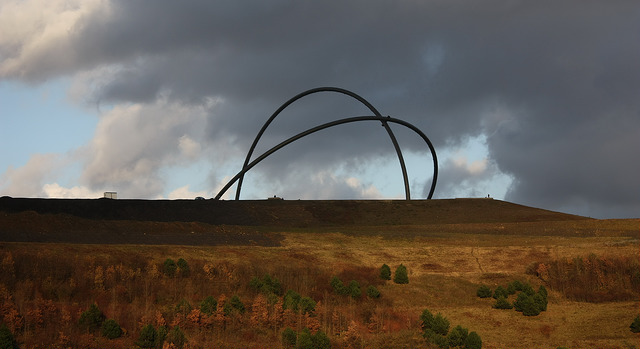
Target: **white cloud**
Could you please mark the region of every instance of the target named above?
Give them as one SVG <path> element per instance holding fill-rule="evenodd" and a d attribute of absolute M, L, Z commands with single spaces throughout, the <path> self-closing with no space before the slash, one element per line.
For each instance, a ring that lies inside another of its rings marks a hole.
<path fill-rule="evenodd" d="M 0 190 L 3 195 L 32 197 L 42 195 L 42 185 L 52 177 L 53 177 L 58 170 L 63 165 L 60 156 L 56 154 L 34 154 L 24 166 L 17 168 L 9 168 L 0 178 Z"/>
<path fill-rule="evenodd" d="M 204 191 L 191 191 L 189 188 L 189 184 L 185 186 L 181 187 L 174 190 L 169 193 L 168 196 L 169 199 L 192 199 L 196 197 L 206 197 L 208 192 Z"/>
<path fill-rule="evenodd" d="M 51 184 L 45 184 L 42 189 L 45 197 L 52 198 L 97 198 L 102 197 L 104 193 L 99 191 L 92 190 L 86 187 L 82 186 L 75 186 L 71 188 L 67 188 L 63 187 L 57 183 L 53 183 Z"/>

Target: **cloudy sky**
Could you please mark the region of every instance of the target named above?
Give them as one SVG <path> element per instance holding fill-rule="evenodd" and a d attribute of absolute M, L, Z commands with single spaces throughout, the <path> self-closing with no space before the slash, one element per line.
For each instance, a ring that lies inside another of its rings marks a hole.
<path fill-rule="evenodd" d="M 640 4 L 636 1 L 518 1 L 514 0 L 326 1 L 23 0 L 0 0 L 0 194 L 18 197 L 100 197 L 104 191 L 117 191 L 121 198 L 175 198 L 212 197 L 239 170 L 255 134 L 278 106 L 302 91 L 321 86 L 335 86 L 351 90 L 368 100 L 383 114 L 406 120 L 421 129 L 434 143 L 441 164 L 435 198 L 491 196 L 513 202 L 599 218 L 640 217 Z M 404 198 L 401 173 L 393 147 L 380 123 L 366 122 L 327 129 L 290 145 L 256 166 L 247 176 L 241 198 L 251 199 L 277 195 L 290 199 Z M 338 93 L 319 93 L 303 98 L 285 110 L 267 130 L 256 151 L 256 156 L 296 133 L 335 119 L 372 114 L 363 104 Z M 425 198 L 433 173 L 432 160 L 424 141 L 402 126 L 391 125 L 405 153 L 413 198 Z M 235 186 L 225 196 L 232 199 Z"/>

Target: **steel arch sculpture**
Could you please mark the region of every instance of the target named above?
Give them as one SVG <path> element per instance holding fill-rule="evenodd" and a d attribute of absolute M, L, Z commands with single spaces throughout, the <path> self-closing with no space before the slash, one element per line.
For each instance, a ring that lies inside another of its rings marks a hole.
<path fill-rule="evenodd" d="M 238 200 L 240 195 L 241 187 L 244 176 L 249 170 L 272 154 L 287 145 L 301 138 L 324 129 L 348 123 L 367 121 L 379 121 L 386 130 L 395 148 L 402 169 L 405 188 L 406 199 L 410 201 L 410 196 L 407 173 L 402 153 L 396 138 L 388 124 L 389 122 L 398 124 L 406 127 L 412 130 L 420 136 L 427 144 L 431 153 L 433 161 L 434 169 L 430 190 L 427 199 L 431 199 L 435 190 L 438 174 L 437 156 L 433 145 L 427 136 L 419 129 L 413 125 L 405 121 L 388 116 L 384 117 L 368 102 L 363 98 L 352 92 L 344 89 L 332 87 L 322 87 L 309 90 L 299 94 L 283 104 L 267 121 L 263 126 L 257 135 L 245 159 L 242 170 L 237 174 L 220 190 L 214 199 L 219 200 L 233 184 L 237 181 L 238 185 L 236 193 L 236 200 Z M 249 162 L 257 144 L 262 135 L 273 120 L 288 106 L 297 100 L 303 97 L 318 92 L 336 92 L 348 95 L 359 101 L 369 108 L 375 115 L 371 116 L 362 116 L 340 119 L 317 126 L 302 132 L 284 141 L 262 154 L 253 161 Z"/>

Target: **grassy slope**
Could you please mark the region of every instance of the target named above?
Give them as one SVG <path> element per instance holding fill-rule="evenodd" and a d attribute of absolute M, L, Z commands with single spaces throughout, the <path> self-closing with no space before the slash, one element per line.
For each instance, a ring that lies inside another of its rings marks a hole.
<path fill-rule="evenodd" d="M 638 302 L 623 302 L 592 304 L 568 301 L 556 292 L 551 291 L 549 309 L 538 317 L 528 318 L 514 311 L 495 310 L 491 308 L 492 300 L 477 299 L 475 292 L 479 284 L 484 283 L 493 287 L 517 279 L 529 281 L 537 286 L 542 282 L 524 274 L 525 267 L 532 262 L 562 257 L 585 256 L 592 253 L 602 256 L 639 256 L 638 239 L 638 220 L 595 220 L 529 208 L 493 200 L 439 200 L 431 202 L 290 202 L 246 202 L 242 209 L 265 226 L 237 227 L 232 229 L 277 233 L 282 239 L 280 246 L 197 246 L 81 245 L 26 243 L 1 243 L 0 249 L 7 251 L 25 250 L 63 256 L 91 254 L 112 257 L 136 255 L 161 261 L 168 256 L 181 256 L 188 260 L 253 264 L 276 268 L 280 265 L 318 265 L 332 275 L 356 266 L 379 267 L 383 262 L 394 268 L 402 262 L 409 269 L 410 285 L 396 285 L 390 282 L 379 288 L 386 299 L 392 299 L 396 310 L 407 315 L 415 329 L 421 309 L 428 308 L 434 313 L 441 312 L 451 320 L 452 325 L 460 324 L 481 334 L 485 348 L 553 348 L 560 346 L 575 348 L 625 348 L 638 346 L 638 336 L 631 333 L 627 327 L 638 312 Z"/>

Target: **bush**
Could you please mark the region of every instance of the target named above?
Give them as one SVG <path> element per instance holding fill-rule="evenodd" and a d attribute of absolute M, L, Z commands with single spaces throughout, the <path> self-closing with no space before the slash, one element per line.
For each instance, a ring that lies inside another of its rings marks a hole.
<path fill-rule="evenodd" d="M 157 332 L 154 327 L 150 323 L 142 329 L 139 337 L 135 344 L 141 348 L 149 349 L 155 347 L 156 345 Z"/>
<path fill-rule="evenodd" d="M 483 298 L 487 298 L 492 297 L 492 293 L 491 289 L 487 286 L 485 285 L 481 285 L 478 289 L 476 293 L 478 297 Z"/>
<path fill-rule="evenodd" d="M 380 278 L 384 280 L 391 280 L 391 272 L 390 268 L 387 264 L 383 264 L 381 268 L 380 269 Z"/>
<path fill-rule="evenodd" d="M 479 335 L 475 332 L 470 332 L 465 341 L 464 348 L 467 349 L 481 349 L 482 347 L 482 341 Z"/>
<path fill-rule="evenodd" d="M 408 284 L 409 282 L 408 276 L 407 269 L 402 263 L 400 266 L 398 266 L 395 272 L 394 279 L 393 281 L 397 284 Z"/>
<path fill-rule="evenodd" d="M 3 324 L 1 324 L 0 327 L 0 349 L 19 349 L 18 343 L 16 341 L 11 331 Z"/>
<path fill-rule="evenodd" d="M 524 286 L 522 282 L 518 280 L 514 280 L 508 285 L 507 290 L 510 295 L 516 294 L 518 292 L 523 290 L 523 286 Z"/>
<path fill-rule="evenodd" d="M 105 316 L 96 304 L 92 304 L 88 310 L 82 313 L 80 317 L 79 322 L 80 327 L 87 331 L 92 332 L 100 329 L 105 319 Z"/>
<path fill-rule="evenodd" d="M 282 340 L 283 346 L 290 348 L 296 345 L 297 336 L 296 332 L 289 327 L 287 327 L 282 333 Z"/>
<path fill-rule="evenodd" d="M 177 267 L 175 261 L 169 258 L 168 258 L 164 261 L 163 266 L 163 273 L 169 277 L 174 277 L 176 273 Z"/>
<path fill-rule="evenodd" d="M 445 336 L 438 334 L 432 330 L 431 329 L 427 329 L 422 336 L 426 339 L 427 343 L 432 343 L 442 349 L 445 349 L 449 347 L 449 343 L 447 338 Z"/>
<path fill-rule="evenodd" d="M 216 312 L 217 308 L 217 300 L 212 296 L 207 296 L 200 304 L 200 311 L 205 314 L 210 315 L 214 314 Z"/>
<path fill-rule="evenodd" d="M 190 275 L 190 269 L 188 263 L 182 258 L 180 258 L 177 262 L 177 268 L 181 277 L 189 277 Z"/>
<path fill-rule="evenodd" d="M 105 338 L 112 339 L 119 338 L 122 334 L 122 330 L 118 323 L 113 319 L 109 319 L 105 321 L 104 321 L 101 327 L 102 336 L 107 337 Z"/>
<path fill-rule="evenodd" d="M 495 305 L 494 303 L 493 308 L 498 309 L 512 309 L 513 307 L 513 305 L 504 297 L 502 296 L 497 299 Z"/>
<path fill-rule="evenodd" d="M 354 280 L 352 280 L 349 284 L 348 289 L 348 293 L 353 299 L 357 299 L 361 297 L 362 292 L 361 291 L 360 286 L 358 282 Z"/>
<path fill-rule="evenodd" d="M 637 316 L 634 320 L 629 327 L 630 327 L 631 332 L 636 333 L 640 333 L 640 316 Z"/>
<path fill-rule="evenodd" d="M 369 298 L 376 299 L 380 298 L 381 295 L 379 291 L 375 286 L 371 285 L 367 287 L 367 295 Z"/>
<path fill-rule="evenodd" d="M 528 296 L 528 294 L 521 303 L 521 307 L 523 315 L 528 316 L 536 316 L 540 314 L 540 309 L 538 305 L 534 300 L 534 297 Z"/>

